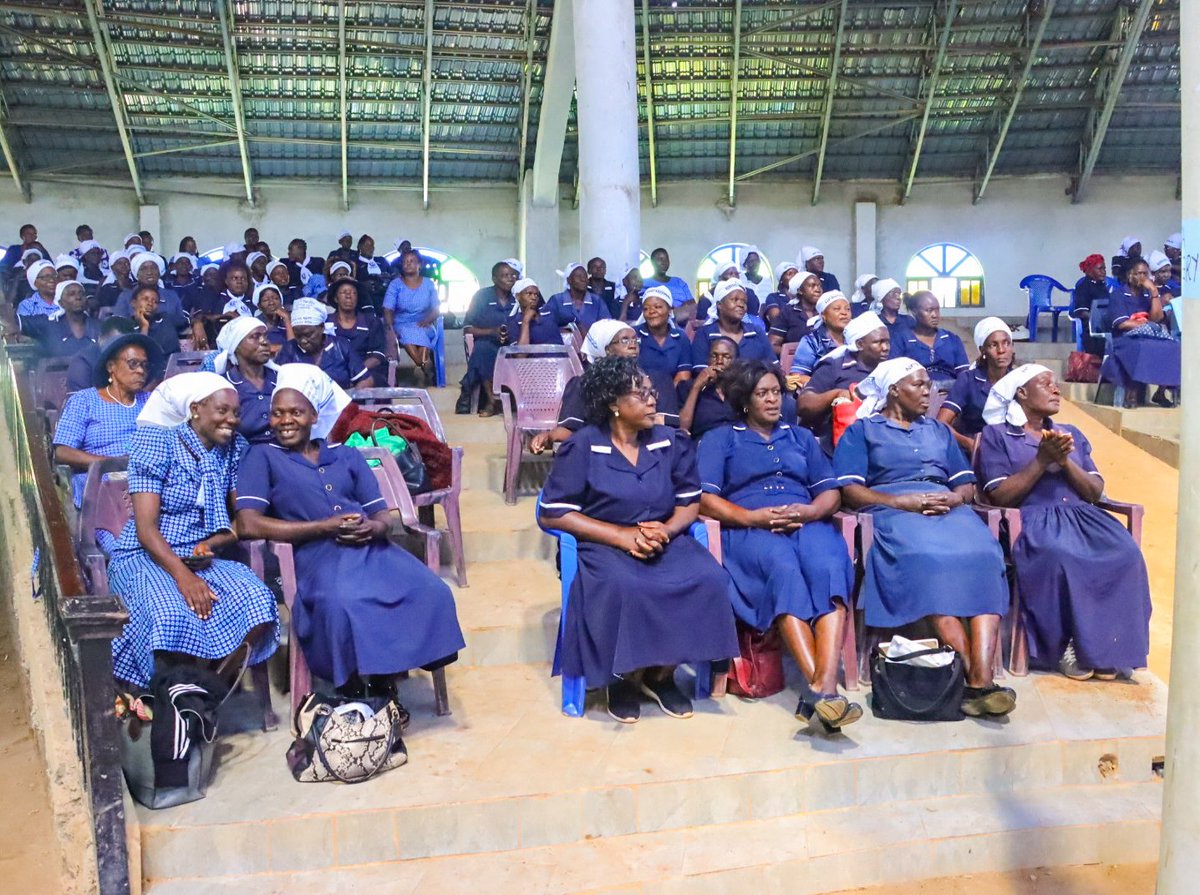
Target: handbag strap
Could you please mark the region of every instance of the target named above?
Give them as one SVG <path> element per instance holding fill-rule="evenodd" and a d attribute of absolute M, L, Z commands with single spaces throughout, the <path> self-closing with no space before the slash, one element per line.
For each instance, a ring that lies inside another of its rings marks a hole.
<path fill-rule="evenodd" d="M 322 736 L 324 729 L 314 737 L 315 751 L 317 756 L 329 774 L 337 780 L 346 784 L 355 784 L 368 781 L 380 772 L 389 759 L 396 743 L 398 722 L 392 710 L 393 703 L 389 702 L 386 707 L 390 723 L 388 728 L 387 745 L 380 760 L 366 775 L 356 779 L 348 779 L 335 770 L 326 757 L 322 743 Z"/>
<path fill-rule="evenodd" d="M 894 688 L 890 688 L 890 695 L 900 707 L 911 715 L 919 715 L 927 711 L 932 707 L 940 704 L 961 679 L 961 673 L 949 675 L 946 685 L 941 693 L 927 705 L 922 707 L 913 706 L 906 702 L 899 692 Z M 933 653 L 942 652 L 944 648 L 936 650 L 921 651 L 925 653 Z M 954 669 L 956 664 L 952 662 L 947 668 Z M 879 659 L 886 661 L 881 653 Z"/>
<path fill-rule="evenodd" d="M 883 651 L 881 646 L 879 649 L 879 656 L 885 660 L 904 664 L 907 660 L 929 656 L 944 654 L 948 652 L 953 652 L 953 648 L 948 645 L 945 645 L 934 648 L 930 648 L 913 652 L 900 657 L 893 658 L 887 656 Z"/>

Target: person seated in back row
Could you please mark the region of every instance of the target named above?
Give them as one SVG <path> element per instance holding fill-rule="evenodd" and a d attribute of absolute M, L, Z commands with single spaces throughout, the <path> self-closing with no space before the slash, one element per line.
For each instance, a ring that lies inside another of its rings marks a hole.
<path fill-rule="evenodd" d="M 716 311 L 716 319 L 699 327 L 694 334 L 692 345 L 693 371 L 697 372 L 707 365 L 709 342 L 720 337 L 730 338 L 738 344 L 739 357 L 744 360 L 760 359 L 770 363 L 776 360 L 767 336 L 761 329 L 745 321 L 747 302 L 745 288 L 738 279 L 728 279 L 718 283 L 713 294 Z"/>

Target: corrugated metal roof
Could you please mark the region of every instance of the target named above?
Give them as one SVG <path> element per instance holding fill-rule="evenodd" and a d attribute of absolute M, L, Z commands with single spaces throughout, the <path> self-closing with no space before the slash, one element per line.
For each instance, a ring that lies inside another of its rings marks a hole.
<path fill-rule="evenodd" d="M 0 85 L 8 118 L 6 131 L 27 174 L 119 175 L 127 169 L 85 4 L 100 8 L 138 168 L 144 176 L 242 176 L 235 112 L 216 2 L 228 2 L 232 15 L 250 164 L 255 178 L 340 179 L 342 130 L 337 0 L 35 0 L 0 4 Z M 935 95 L 928 86 L 947 0 L 851 0 L 843 26 L 837 87 L 833 95 L 824 165 L 825 178 L 904 178 L 919 134 L 921 113 L 930 108 L 918 176 L 976 179 L 987 164 L 1004 116 L 1023 89 L 995 167 L 997 173 L 1075 172 L 1104 94 L 1101 85 L 1117 62 L 1134 5 L 1128 0 L 1058 0 L 1024 85 L 1017 83 L 1043 0 L 952 0 L 955 18 Z M 728 178 L 735 30 L 739 35 L 737 175 L 766 178 L 811 177 L 817 166 L 838 27 L 838 4 L 796 0 L 743 0 L 740 24 L 734 22 L 734 0 L 649 0 L 650 71 L 645 71 L 637 30 L 643 175 L 650 165 L 645 106 L 647 75 L 653 83 L 658 178 Z M 434 5 L 429 139 L 431 179 L 441 185 L 480 181 L 516 183 L 527 53 L 527 0 L 441 0 Z M 346 1 L 345 10 L 348 175 L 402 184 L 421 181 L 425 0 Z M 1097 170 L 1179 171 L 1179 0 L 1153 0 L 1098 157 Z M 533 0 L 529 165 L 537 126 L 554 0 Z M 572 183 L 577 155 L 572 119 L 560 175 Z"/>

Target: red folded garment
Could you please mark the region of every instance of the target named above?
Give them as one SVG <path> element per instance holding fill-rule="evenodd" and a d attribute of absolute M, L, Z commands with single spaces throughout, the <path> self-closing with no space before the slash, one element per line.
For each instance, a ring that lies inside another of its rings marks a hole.
<path fill-rule="evenodd" d="M 452 457 L 450 447 L 439 440 L 425 421 L 416 417 L 387 410 L 370 410 L 352 402 L 342 411 L 329 436 L 329 442 L 342 443 L 354 432 L 369 438 L 376 429 L 384 426 L 394 435 L 402 436 L 417 446 L 434 491 L 450 487 L 452 474 Z"/>

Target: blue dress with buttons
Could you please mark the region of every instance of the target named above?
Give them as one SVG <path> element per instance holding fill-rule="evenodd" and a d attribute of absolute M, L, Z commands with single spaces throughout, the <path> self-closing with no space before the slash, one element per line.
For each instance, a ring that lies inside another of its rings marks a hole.
<path fill-rule="evenodd" d="M 799 342 L 813 330 L 809 323 L 810 316 L 801 306 L 798 299 L 781 302 L 779 306 L 778 313 L 774 316 L 770 332 L 780 337 L 784 344 Z"/>
<path fill-rule="evenodd" d="M 810 379 L 800 392 L 822 393 L 841 389 L 850 390 L 872 373 L 858 360 L 857 353 L 848 353 L 845 355 L 823 360 L 818 363 Z M 817 438 L 826 456 L 832 457 L 834 452 L 833 433 L 833 406 L 827 408 L 819 419 L 812 422 L 808 427 Z"/>
<path fill-rule="evenodd" d="M 343 389 L 359 388 L 369 372 L 363 365 L 362 358 L 358 357 L 344 341 L 326 334 L 325 343 L 317 362 L 301 351 L 294 339 L 287 341 L 275 357 L 275 364 L 280 365 L 288 363 L 304 363 L 315 364 Z"/>
<path fill-rule="evenodd" d="M 529 344 L 534 345 L 563 345 L 563 338 L 559 323 L 548 302 L 543 302 L 539 307 L 537 314 L 531 321 L 529 327 Z M 514 302 L 505 323 L 508 333 L 508 345 L 516 345 L 520 335 L 522 313 L 518 303 Z M 580 332 L 587 332 L 582 326 Z M 592 300 L 599 302 L 593 295 Z"/>
<path fill-rule="evenodd" d="M 1021 532 L 1011 550 L 1021 597 L 1021 610 L 1026 627 L 1031 667 L 1054 670 L 1069 641 L 1073 640 L 1079 665 L 1088 668 L 1144 668 L 1149 648 L 1149 622 L 1152 609 L 1147 572 L 1141 551 L 1125 527 L 1103 510 L 1083 500 L 1056 463 L 1046 470 L 1020 504 Z M 986 492 L 1027 467 L 1035 459 L 1041 439 L 1021 427 L 998 423 L 985 428 L 977 455 Z M 1088 474 L 1099 477 L 1087 438 L 1074 426 L 1053 424 L 1051 428 L 1069 433 L 1075 439 L 1071 459 Z"/>
<path fill-rule="evenodd" d="M 436 325 L 422 325 L 423 321 L 435 313 L 441 306 L 436 286 L 429 278 L 422 278 L 417 288 L 411 288 L 398 276 L 388 284 L 382 307 L 393 312 L 394 331 L 400 344 L 432 348 L 436 333 Z"/>
<path fill-rule="evenodd" d="M 72 329 L 65 315 L 57 317 L 40 317 L 27 318 L 20 323 L 22 331 L 36 339 L 44 357 L 71 357 L 91 346 L 97 346 L 100 334 L 100 324 L 88 314 L 84 318 L 83 334 L 77 336 Z"/>
<path fill-rule="evenodd" d="M 938 329 L 932 347 L 918 339 L 914 328 L 892 343 L 890 357 L 907 357 L 917 361 L 925 367 L 935 384 L 943 383 L 947 391 L 961 370 L 966 369 L 970 364 L 963 342 L 955 333 L 942 329 Z"/>
<path fill-rule="evenodd" d="M 797 347 L 789 373 L 811 376 L 821 358 L 838 347 L 838 343 L 834 341 L 823 322 L 819 322 L 801 339 Z"/>
<path fill-rule="evenodd" d="M 333 323 L 335 336 L 345 342 L 356 357 L 363 359 L 365 365 L 366 360 L 372 357 L 378 358 L 379 362 L 361 382 L 358 387 L 385 387 L 388 365 L 388 358 L 386 352 L 386 337 L 383 321 L 373 313 L 360 311 L 357 315 L 354 325 L 348 328 L 340 327 L 336 314 L 331 316 L 329 321 Z"/>
<path fill-rule="evenodd" d="M 952 427 L 964 436 L 973 437 L 983 431 L 984 426 L 983 411 L 992 386 L 985 369 L 977 363 L 964 370 L 960 371 L 942 406 L 957 413 Z"/>
<path fill-rule="evenodd" d="M 390 675 L 418 667 L 437 668 L 455 659 L 464 642 L 450 588 L 411 553 L 383 538 L 361 546 L 339 544 L 332 536 L 297 543 L 294 547 L 297 592 L 291 624 L 313 674 L 340 687 L 354 675 Z M 347 513 L 373 514 L 387 508 L 373 473 L 358 450 L 322 442 L 315 465 L 300 453 L 271 444 L 254 446 L 242 461 L 238 479 L 237 510 L 254 510 L 289 522 L 312 522 Z"/>
<path fill-rule="evenodd" d="M 761 360 L 772 364 L 777 360 L 766 334 L 755 326 L 743 322 L 741 338 L 738 342 L 738 360 Z M 719 321 L 714 321 L 697 328 L 692 341 L 692 362 L 694 371 L 708 367 L 709 344 L 715 339 L 729 336 L 721 330 Z"/>
<path fill-rule="evenodd" d="M 217 597 L 210 618 L 203 620 L 189 608 L 172 576 L 155 561 L 139 542 L 135 521 L 131 518 L 121 533 L 107 570 L 113 592 L 120 595 L 128 610 L 130 619 L 112 646 L 115 677 L 139 686 L 147 686 L 154 671 L 155 651 L 175 652 L 206 659 L 220 659 L 232 654 L 256 626 L 268 625 L 267 635 L 256 641 L 248 662 L 258 665 L 274 653 L 279 638 L 275 596 L 246 565 L 231 560 L 214 559 L 208 568 L 195 572 Z M 205 448 L 187 422 L 177 427 L 140 426 L 130 442 L 128 480 L 129 494 L 152 493 L 160 495 L 159 529 L 175 555 L 188 557 L 199 542 L 231 528 L 225 502 L 235 489 L 239 457 L 246 445 L 239 435 L 229 445 Z M 208 500 L 203 489 L 206 483 L 220 493 Z"/>
<path fill-rule="evenodd" d="M 635 329 L 639 342 L 639 366 L 648 373 L 658 371 L 668 374 L 672 379 L 677 373 L 686 372 L 690 374 L 693 368 L 692 347 L 685 334 L 675 327 L 669 327 L 668 332 L 661 344 L 658 338 L 643 324 Z"/>
<path fill-rule="evenodd" d="M 109 457 L 124 456 L 129 452 L 129 444 L 136 427 L 136 419 L 149 396 L 146 392 L 136 393 L 132 407 L 102 399 L 97 388 L 89 388 L 69 395 L 64 403 L 52 443 L 81 450 L 94 455 Z M 76 507 L 80 506 L 87 472 L 76 472 L 71 475 L 73 500 Z"/>
<path fill-rule="evenodd" d="M 780 615 L 789 615 L 809 622 L 835 610 L 837 601 L 845 602 L 853 589 L 854 573 L 845 542 L 830 521 L 811 522 L 789 535 L 759 529 L 722 526 L 722 558 L 735 587 L 734 611 L 739 620 L 759 631 L 767 631 Z M 811 504 L 814 497 L 839 487 L 831 466 L 811 432 L 779 422 L 767 440 L 740 423 L 712 431 L 701 440 L 697 453 L 702 490 L 750 510 L 796 503 Z"/>
<path fill-rule="evenodd" d="M 875 538 L 867 557 L 862 595 L 867 625 L 888 628 L 899 627 L 928 616 L 972 617 L 985 614 L 1005 615 L 1009 601 L 1002 549 L 970 506 L 960 506 L 939 517 L 874 505 L 863 509 L 872 514 Z M 878 414 L 851 424 L 839 441 L 832 461 L 841 486 L 860 485 L 892 495 L 941 492 L 976 481 L 948 427 L 921 416 L 907 428 Z"/>
<path fill-rule="evenodd" d="M 565 327 L 573 323 L 577 326 L 581 334 L 585 335 L 592 324 L 598 320 L 610 318 L 609 308 L 600 297 L 590 292 L 586 292 L 580 306 L 576 306 L 569 290 L 565 290 L 551 296 L 546 303 L 546 307 L 558 327 Z"/>
<path fill-rule="evenodd" d="M 516 302 L 510 293 L 505 302 L 495 285 L 478 290 L 473 297 L 464 320 L 464 327 L 473 327 L 481 329 L 495 329 L 508 324 L 509 314 Z M 467 380 L 471 385 L 492 379 L 496 359 L 499 353 L 500 341 L 497 336 L 481 336 L 477 334 L 473 338 L 473 348 L 467 362 Z"/>
<path fill-rule="evenodd" d="M 231 383 L 238 395 L 240 408 L 239 433 L 250 444 L 270 442 L 273 437 L 269 427 L 271 402 L 277 379 L 277 368 L 274 364 L 265 366 L 263 371 L 264 379 L 261 389 L 246 379 L 237 365 L 230 364 L 223 375 Z M 201 365 L 201 371 L 215 372 L 215 359 L 218 352 L 213 351 L 206 355 Z"/>
<path fill-rule="evenodd" d="M 1181 343 L 1171 336 L 1165 322 L 1159 325 L 1148 325 L 1132 330 L 1119 331 L 1117 327 L 1136 313 L 1148 313 L 1151 308 L 1151 299 L 1147 290 L 1136 294 L 1127 285 L 1112 290 L 1110 301 L 1110 314 L 1113 337 L 1112 354 L 1102 369 L 1103 379 L 1124 387 L 1135 387 L 1147 383 L 1167 387 L 1178 387 L 1181 382 Z"/>
<path fill-rule="evenodd" d="M 562 645 L 562 671 L 566 676 L 583 676 L 589 689 L 607 686 L 617 677 L 643 668 L 728 659 L 738 654 L 728 575 L 706 549 L 685 533 L 671 540 L 661 555 L 642 561 L 615 547 L 580 538 L 578 544 L 578 570 L 570 591 Z M 637 462 L 633 465 L 614 447 L 608 426 L 587 425 L 559 447 L 537 509 L 543 526 L 553 528 L 555 519 L 574 512 L 614 525 L 631 526 L 641 521 L 667 521 L 678 507 L 696 504 L 701 494 L 692 440 L 670 428 L 657 426 L 639 433 Z"/>

